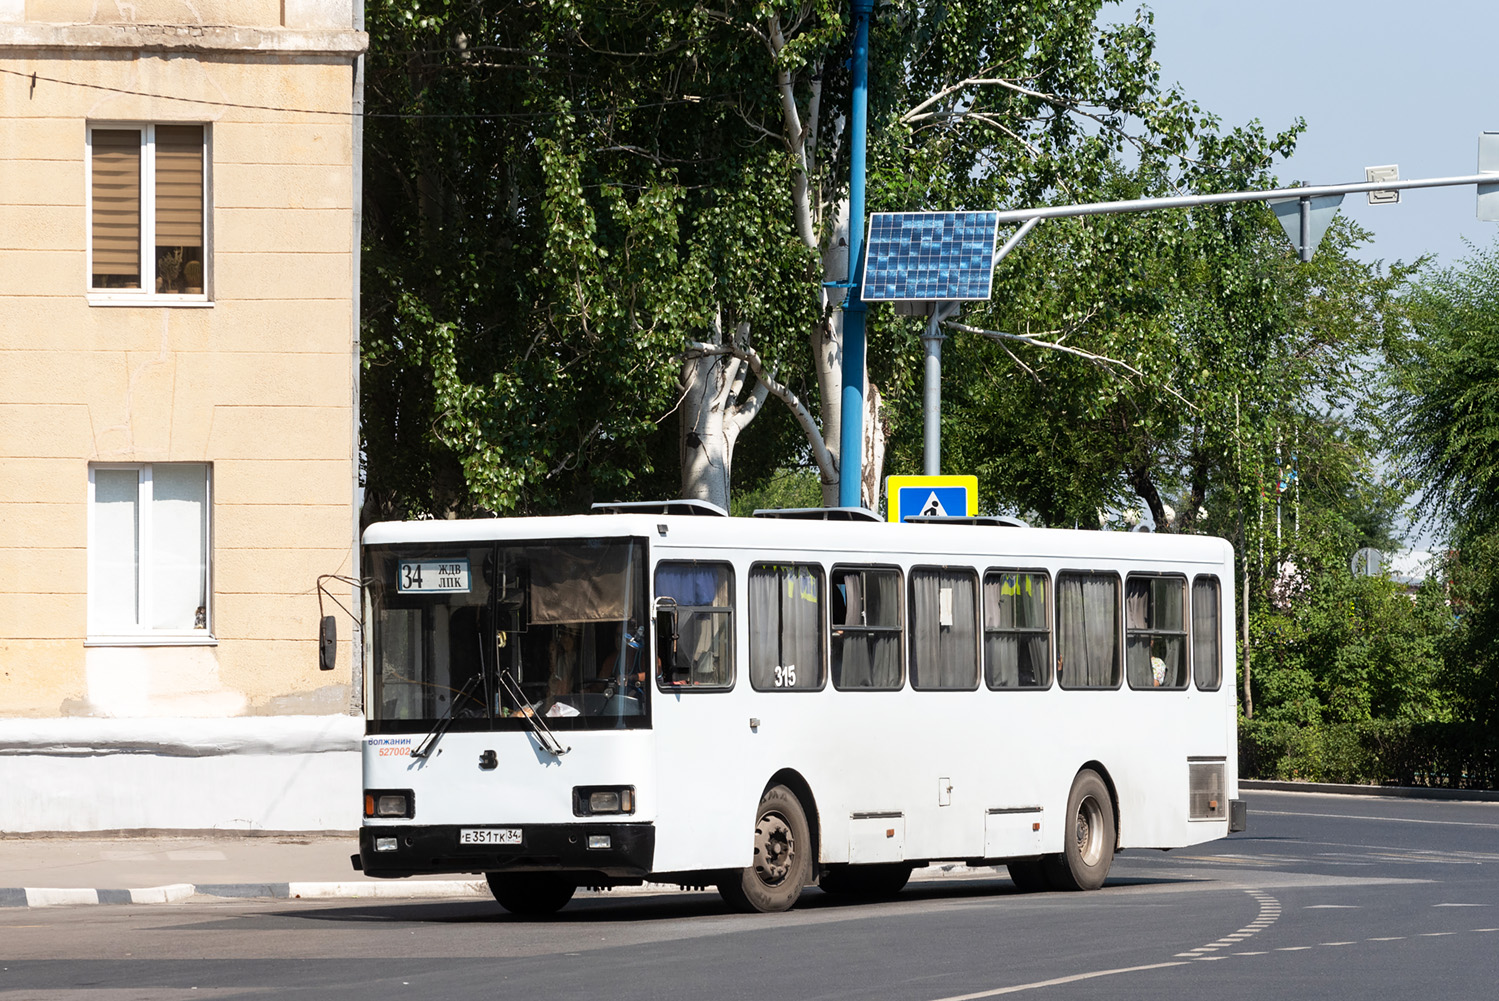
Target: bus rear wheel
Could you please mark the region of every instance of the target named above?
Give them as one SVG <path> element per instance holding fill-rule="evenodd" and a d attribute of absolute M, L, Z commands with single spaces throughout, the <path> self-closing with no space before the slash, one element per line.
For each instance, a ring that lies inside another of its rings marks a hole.
<path fill-rule="evenodd" d="M 1018 892 L 1025 893 L 1040 892 L 1049 889 L 1045 866 L 1042 860 L 1009 861 L 1006 866 L 1013 884 Z"/>
<path fill-rule="evenodd" d="M 825 893 L 870 898 L 883 898 L 892 897 L 899 893 L 909 881 L 913 868 L 910 863 L 880 863 L 876 864 L 834 866 L 825 870 L 819 880 L 819 886 Z"/>
<path fill-rule="evenodd" d="M 809 880 L 812 847 L 808 824 L 799 799 L 785 786 L 773 786 L 763 795 L 758 808 L 754 836 L 754 856 L 750 866 L 726 876 L 718 885 L 719 894 L 738 911 L 766 913 L 785 911 L 794 905 Z"/>
<path fill-rule="evenodd" d="M 1053 888 L 1068 890 L 1093 890 L 1102 886 L 1112 862 L 1116 837 L 1112 801 L 1106 785 L 1097 773 L 1085 768 L 1075 777 L 1069 796 L 1065 822 L 1069 825 L 1064 834 L 1064 849 L 1062 855 L 1048 857 L 1044 863 L 1046 879 Z"/>
<path fill-rule="evenodd" d="M 522 916 L 543 916 L 555 913 L 568 903 L 576 891 L 576 884 L 554 873 L 514 873 L 490 872 L 485 874 L 490 891 L 500 906 L 510 913 Z"/>

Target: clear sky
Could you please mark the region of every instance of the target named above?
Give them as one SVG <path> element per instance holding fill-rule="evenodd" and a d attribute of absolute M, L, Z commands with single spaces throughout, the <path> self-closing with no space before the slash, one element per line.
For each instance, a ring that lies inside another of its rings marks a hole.
<path fill-rule="evenodd" d="M 1308 124 L 1295 156 L 1277 171 L 1282 182 L 1333 183 L 1363 181 L 1366 166 L 1398 163 L 1402 179 L 1454 176 L 1476 173 L 1478 132 L 1499 130 L 1499 0 L 1239 0 L 1148 0 L 1155 19 L 1163 84 L 1179 83 L 1187 95 L 1230 126 L 1258 118 L 1270 134 L 1285 129 L 1300 115 Z M 1347 195 L 1340 209 L 1376 235 L 1359 256 L 1369 260 L 1410 260 L 1429 252 L 1443 265 L 1452 265 L 1468 253 L 1463 238 L 1485 248 L 1499 235 L 1499 223 L 1477 222 L 1473 187 L 1404 191 L 1399 206 L 1369 206 L 1364 195 Z M 1138 3 L 1128 0 L 1105 9 L 1104 21 L 1131 20 Z"/>

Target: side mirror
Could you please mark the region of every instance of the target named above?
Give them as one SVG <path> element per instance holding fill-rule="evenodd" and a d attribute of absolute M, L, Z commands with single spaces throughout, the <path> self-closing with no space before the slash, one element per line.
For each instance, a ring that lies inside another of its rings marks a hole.
<path fill-rule="evenodd" d="M 336 619 L 332 614 L 322 617 L 320 624 L 319 643 L 319 669 L 323 671 L 330 671 L 335 669 L 337 645 L 337 638 Z"/>

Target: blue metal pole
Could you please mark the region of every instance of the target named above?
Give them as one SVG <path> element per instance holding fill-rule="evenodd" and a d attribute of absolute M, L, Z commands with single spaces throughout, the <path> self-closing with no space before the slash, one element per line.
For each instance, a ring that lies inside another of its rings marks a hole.
<path fill-rule="evenodd" d="M 874 0 L 852 0 L 854 35 L 852 58 L 852 98 L 850 140 L 851 164 L 849 222 L 849 279 L 851 287 L 844 304 L 839 497 L 841 507 L 861 507 L 863 424 L 863 390 L 866 348 L 865 327 L 866 308 L 861 296 L 862 248 L 865 223 L 865 193 L 869 26 Z"/>

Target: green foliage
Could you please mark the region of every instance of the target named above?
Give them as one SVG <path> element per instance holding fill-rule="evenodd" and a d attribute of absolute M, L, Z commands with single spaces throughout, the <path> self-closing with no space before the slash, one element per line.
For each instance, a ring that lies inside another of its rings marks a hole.
<path fill-rule="evenodd" d="M 1499 530 L 1499 248 L 1478 251 L 1457 267 L 1424 275 L 1409 295 L 1410 334 L 1398 356 L 1396 390 L 1388 406 L 1398 432 L 1398 444 L 1406 475 L 1423 489 L 1423 512 L 1448 518 L 1459 533 Z"/>
<path fill-rule="evenodd" d="M 1442 656 L 1454 623 L 1439 579 L 1433 578 L 1412 595 L 1387 576 L 1354 576 L 1348 566 L 1357 527 L 1324 513 L 1303 523 L 1304 534 L 1295 547 L 1295 571 L 1285 573 L 1250 617 L 1255 717 L 1311 726 L 1378 719 L 1450 720 L 1453 716 L 1454 690 Z"/>
<path fill-rule="evenodd" d="M 1452 687 L 1456 693 L 1459 711 L 1463 717 L 1490 728 L 1499 728 L 1499 535 L 1479 535 L 1470 533 L 1457 548 L 1446 554 L 1444 571 L 1451 608 L 1457 622 L 1444 650 Z"/>
<path fill-rule="evenodd" d="M 816 268 L 789 221 L 785 156 L 746 120 L 778 104 L 764 51 L 748 45 L 735 18 L 686 2 L 526 4 L 388 0 L 370 4 L 364 216 L 363 440 L 368 518 L 576 509 L 596 497 L 631 497 L 638 483 L 659 484 L 676 454 L 657 431 L 676 405 L 680 353 L 721 307 L 731 323 L 745 318 L 775 330 L 806 328 L 817 312 L 806 279 Z M 835 14 L 809 12 L 802 34 L 825 41 L 840 31 Z"/>
<path fill-rule="evenodd" d="M 1408 720 L 1378 720 L 1299 726 L 1286 721 L 1239 719 L 1239 774 L 1245 778 L 1469 789 L 1499 789 L 1499 742 L 1491 729 L 1467 722 L 1420 722 Z"/>

